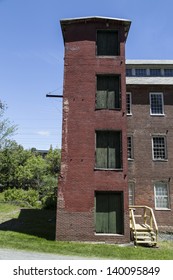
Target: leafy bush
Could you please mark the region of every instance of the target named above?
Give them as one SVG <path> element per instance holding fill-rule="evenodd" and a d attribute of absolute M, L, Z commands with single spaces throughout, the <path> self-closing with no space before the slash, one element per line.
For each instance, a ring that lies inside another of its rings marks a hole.
<path fill-rule="evenodd" d="M 46 175 L 43 180 L 43 184 L 41 188 L 40 189 L 40 198 L 42 203 L 42 207 L 46 209 L 55 209 L 56 207 L 57 195 L 56 197 L 57 187 L 58 182 L 57 177 L 53 177 L 52 175 Z"/>
<path fill-rule="evenodd" d="M 13 188 L 14 189 L 8 189 L 5 191 L 4 192 L 4 200 L 10 202 L 15 202 L 21 205 L 22 206 L 29 206 L 27 205 L 34 207 L 38 207 L 40 204 L 39 199 L 39 195 L 38 191 L 34 190 L 35 189 L 30 189 L 26 190 Z"/>

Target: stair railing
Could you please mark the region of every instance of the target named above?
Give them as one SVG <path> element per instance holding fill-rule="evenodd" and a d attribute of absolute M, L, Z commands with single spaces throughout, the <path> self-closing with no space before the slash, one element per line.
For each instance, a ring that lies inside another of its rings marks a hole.
<path fill-rule="evenodd" d="M 156 241 L 157 243 L 158 233 L 158 228 L 154 213 L 152 208 L 148 207 L 149 206 L 134 205 L 129 207 L 130 215 L 130 227 L 136 235 L 136 221 L 135 217 L 141 217 L 141 224 L 142 224 L 147 228 L 155 232 L 156 237 Z M 140 215 L 139 215 L 136 213 L 138 209 L 142 210 L 143 208 L 143 213 Z"/>
<path fill-rule="evenodd" d="M 136 236 L 136 227 L 135 214 L 134 215 L 135 208 L 131 207 L 129 208 L 130 214 L 130 227 L 133 231 Z"/>

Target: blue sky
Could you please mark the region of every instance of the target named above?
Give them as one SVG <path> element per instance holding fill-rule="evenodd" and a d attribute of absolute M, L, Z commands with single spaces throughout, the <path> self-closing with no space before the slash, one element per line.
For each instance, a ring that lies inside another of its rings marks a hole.
<path fill-rule="evenodd" d="M 0 0 L 0 99 L 6 103 L 8 107 L 6 114 L 10 121 L 17 125 L 18 129 L 16 134 L 13 138 L 27 149 L 33 147 L 40 149 L 48 149 L 51 144 L 55 147 L 61 148 L 62 99 L 54 98 L 46 98 L 46 93 L 62 94 L 63 84 L 63 64 L 64 48 L 59 20 L 63 18 L 68 18 L 88 16 L 103 16 L 119 18 L 130 19 L 132 22 L 126 45 L 126 59 L 173 59 L 173 19 L 172 14 L 173 4 L 173 0 L 109 0 L 105 1 L 99 0 L 86 0 L 88 1 L 74 0 Z"/>

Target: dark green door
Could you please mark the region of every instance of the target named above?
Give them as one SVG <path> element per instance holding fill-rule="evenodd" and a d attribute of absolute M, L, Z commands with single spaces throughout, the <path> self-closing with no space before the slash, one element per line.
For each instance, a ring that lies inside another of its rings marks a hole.
<path fill-rule="evenodd" d="M 123 204 L 122 193 L 120 192 L 97 192 L 96 195 L 96 232 L 99 233 L 107 233 L 122 234 L 123 232 L 123 223 L 124 225 L 123 216 Z"/>

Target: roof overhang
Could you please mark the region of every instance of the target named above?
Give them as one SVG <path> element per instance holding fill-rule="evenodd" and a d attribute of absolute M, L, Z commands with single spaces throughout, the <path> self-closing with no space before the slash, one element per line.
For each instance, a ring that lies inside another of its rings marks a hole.
<path fill-rule="evenodd" d="M 126 84 L 129 85 L 173 85 L 173 77 L 126 77 Z"/>
<path fill-rule="evenodd" d="M 158 77 L 147 77 L 129 76 L 131 77 L 126 77 L 126 84 L 129 85 L 173 85 L 173 77 L 166 77 L 162 76 Z M 173 60 L 126 60 L 126 68 L 152 68 L 165 68 L 169 69 L 170 67 L 172 70 L 173 66 Z"/>
<path fill-rule="evenodd" d="M 126 60 L 126 66 L 133 67 L 131 66 L 135 67 L 133 68 L 143 66 L 147 67 L 145 66 L 161 67 L 165 66 L 168 67 L 172 66 L 173 68 L 173 60 Z"/>
<path fill-rule="evenodd" d="M 107 23 L 114 23 L 116 22 L 124 26 L 125 30 L 125 37 L 127 40 L 128 33 L 130 28 L 131 22 L 130 20 L 117 18 L 108 17 L 96 16 L 92 16 L 88 17 L 83 17 L 73 18 L 61 19 L 60 22 L 62 30 L 63 36 L 64 38 L 64 30 L 65 26 L 66 26 L 73 23 L 80 23 L 84 22 L 84 23 L 96 21 L 94 22 L 103 22 L 103 21 Z"/>

